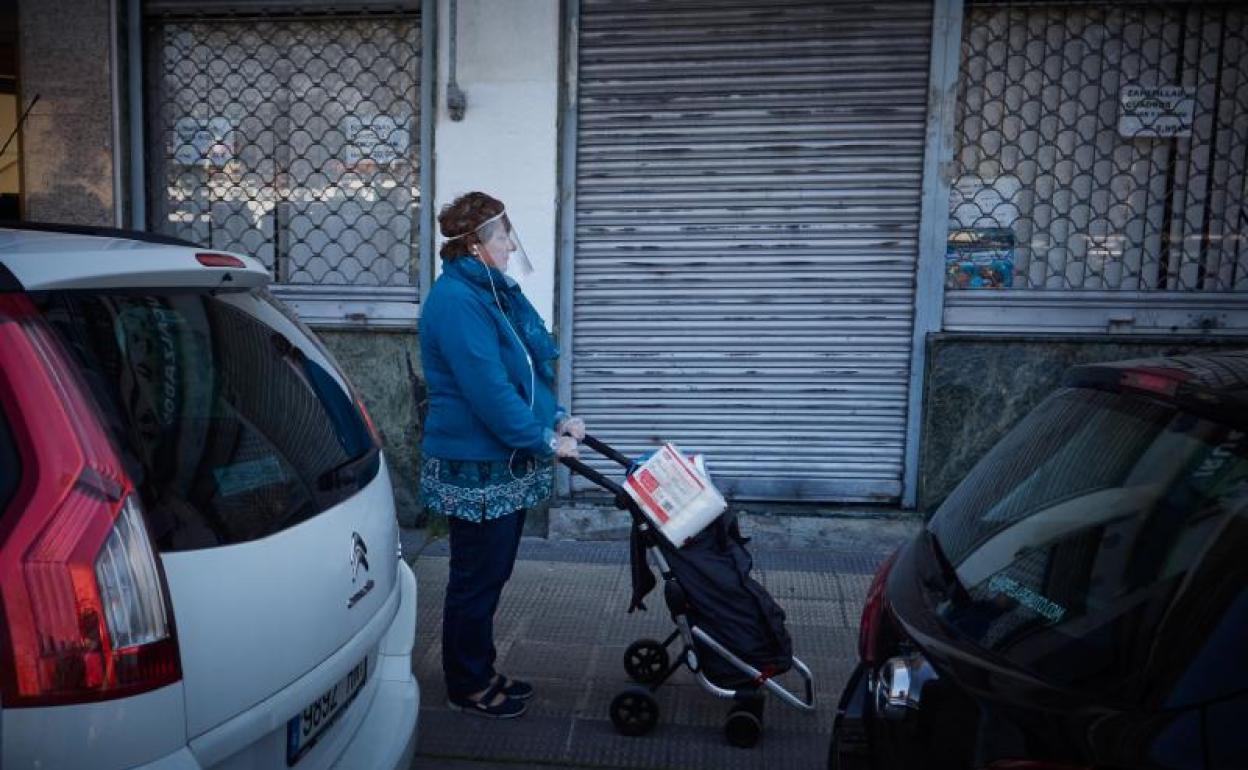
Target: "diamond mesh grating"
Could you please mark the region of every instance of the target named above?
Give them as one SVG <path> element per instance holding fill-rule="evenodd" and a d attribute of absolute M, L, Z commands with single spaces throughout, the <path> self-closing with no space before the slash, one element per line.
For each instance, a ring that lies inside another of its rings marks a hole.
<path fill-rule="evenodd" d="M 347 18 L 162 21 L 150 31 L 157 57 L 148 71 L 155 89 L 151 155 L 154 229 L 218 248 L 248 253 L 264 261 L 279 282 L 291 284 L 409 286 L 416 284 L 419 219 L 419 114 L 420 26 L 416 17 Z"/>
<path fill-rule="evenodd" d="M 950 213 L 946 288 L 1012 288 L 1069 291 L 1242 291 L 1248 288 L 1248 252 L 1241 235 L 1248 220 L 1245 190 L 1248 141 L 1248 25 L 1243 6 L 1230 2 L 991 3 L 969 5 L 964 26 Z"/>

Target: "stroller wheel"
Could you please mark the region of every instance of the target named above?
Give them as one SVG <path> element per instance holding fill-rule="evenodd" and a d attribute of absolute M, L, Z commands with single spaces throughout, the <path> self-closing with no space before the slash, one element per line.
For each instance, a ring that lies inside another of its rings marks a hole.
<path fill-rule="evenodd" d="M 632 737 L 644 735 L 651 731 L 656 725 L 659 717 L 658 703 L 647 690 L 633 687 L 621 692 L 613 699 L 610 708 L 610 718 L 617 731 L 624 735 Z"/>
<path fill-rule="evenodd" d="M 648 684 L 658 681 L 666 672 L 670 663 L 666 648 L 660 642 L 650 639 L 642 639 L 631 644 L 627 649 L 624 656 L 624 668 L 629 677 L 639 683 Z"/>
<path fill-rule="evenodd" d="M 741 748 L 753 748 L 760 740 L 762 733 L 761 708 L 752 708 L 744 704 L 738 704 L 732 708 L 724 724 L 724 732 L 726 740 L 730 745 Z"/>

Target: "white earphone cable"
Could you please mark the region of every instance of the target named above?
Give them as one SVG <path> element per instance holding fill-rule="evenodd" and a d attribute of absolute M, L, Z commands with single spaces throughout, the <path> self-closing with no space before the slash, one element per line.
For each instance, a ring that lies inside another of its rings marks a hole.
<path fill-rule="evenodd" d="M 535 369 L 531 355 L 501 304 L 492 275 L 492 269 L 483 257 L 482 262 L 486 268 L 492 294 L 496 305 L 503 317 L 508 328 L 524 353 L 530 372 L 530 397 L 528 407 L 532 410 L 535 403 Z M 514 459 L 518 449 L 513 449 L 508 461 L 508 470 L 514 481 L 521 478 L 516 476 L 513 469 Z"/>

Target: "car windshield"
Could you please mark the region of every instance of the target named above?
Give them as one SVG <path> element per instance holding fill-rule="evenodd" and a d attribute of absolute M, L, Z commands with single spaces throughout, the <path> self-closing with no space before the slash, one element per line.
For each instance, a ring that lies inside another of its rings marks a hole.
<path fill-rule="evenodd" d="M 1248 623 L 1248 561 L 1241 552 L 1248 541 L 1248 437 L 1242 429 L 1201 418 L 1145 396 L 1086 389 L 1064 389 L 1045 401 L 1011 432 L 971 472 L 940 507 L 928 525 L 940 555 L 956 577 L 957 587 L 934 604 L 939 615 L 962 636 L 1052 683 L 1129 700 L 1149 697 L 1173 706 L 1248 688 L 1248 669 L 1240 665 L 1221 672 L 1215 663 L 1241 654 Z"/>
<path fill-rule="evenodd" d="M 255 540 L 302 522 L 349 496 L 378 473 L 378 451 L 340 373 L 315 340 L 265 291 L 218 292 L 182 290 L 133 292 L 61 291 L 31 295 L 42 315 L 73 354 L 143 500 L 150 531 L 162 551 L 186 550 Z"/>

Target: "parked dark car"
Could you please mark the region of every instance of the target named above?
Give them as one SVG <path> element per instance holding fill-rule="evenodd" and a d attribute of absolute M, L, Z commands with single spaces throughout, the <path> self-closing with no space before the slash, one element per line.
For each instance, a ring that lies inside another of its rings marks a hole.
<path fill-rule="evenodd" d="M 987 454 L 939 508 L 923 531 L 879 568 L 863 609 L 857 667 L 841 697 L 829 753 L 828 768 L 1046 770 L 1161 768 L 1171 769 L 1248 768 L 1248 351 L 1084 366 L 1069 370 L 1062 388 L 1045 400 Z"/>

